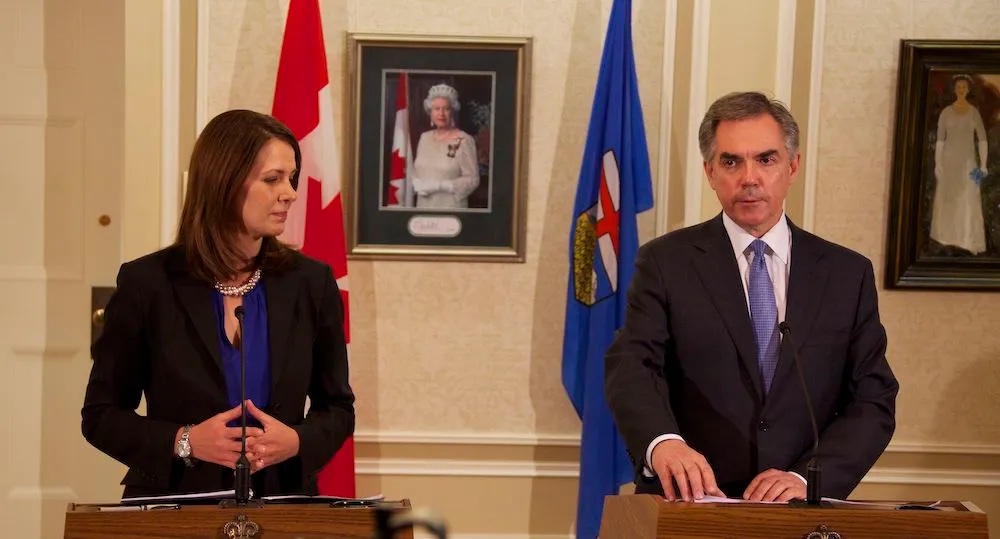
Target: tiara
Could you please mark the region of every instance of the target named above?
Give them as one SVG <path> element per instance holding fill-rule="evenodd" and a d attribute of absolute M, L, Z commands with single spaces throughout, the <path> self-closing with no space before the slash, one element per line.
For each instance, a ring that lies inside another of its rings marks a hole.
<path fill-rule="evenodd" d="M 442 83 L 431 87 L 428 92 L 428 99 L 431 99 L 441 97 L 446 97 L 453 101 L 458 101 L 458 93 L 454 88 L 446 84 Z"/>

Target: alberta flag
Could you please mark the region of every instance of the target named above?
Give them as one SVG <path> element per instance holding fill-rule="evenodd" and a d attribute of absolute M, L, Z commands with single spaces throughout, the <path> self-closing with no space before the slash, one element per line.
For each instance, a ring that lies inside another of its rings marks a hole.
<path fill-rule="evenodd" d="M 604 496 L 618 493 L 619 487 L 633 480 L 633 470 L 613 421 L 604 396 L 604 355 L 624 319 L 627 289 L 632 278 L 638 242 L 636 214 L 652 207 L 653 201 L 650 169 L 633 55 L 631 31 L 631 0 L 614 0 L 604 47 L 578 183 L 569 240 L 570 264 L 562 365 L 562 382 L 582 422 L 579 492 L 576 530 L 579 538 L 593 538 L 598 536 Z"/>

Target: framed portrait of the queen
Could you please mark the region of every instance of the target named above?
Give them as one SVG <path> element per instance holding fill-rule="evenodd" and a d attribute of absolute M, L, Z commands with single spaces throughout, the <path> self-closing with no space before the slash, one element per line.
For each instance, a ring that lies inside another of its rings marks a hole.
<path fill-rule="evenodd" d="M 412 36 L 349 34 L 349 115 L 351 119 L 348 154 L 347 211 L 348 255 L 352 258 L 523 262 L 524 258 L 525 177 L 530 61 L 530 39 L 522 38 L 416 37 Z"/>
<path fill-rule="evenodd" d="M 887 248 L 886 288 L 1000 290 L 1000 41 L 930 40 L 902 40 L 901 45 Z"/>

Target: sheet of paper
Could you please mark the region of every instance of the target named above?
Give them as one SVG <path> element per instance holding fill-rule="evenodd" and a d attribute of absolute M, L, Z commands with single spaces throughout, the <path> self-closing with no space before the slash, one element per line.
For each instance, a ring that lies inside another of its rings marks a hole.
<path fill-rule="evenodd" d="M 907 502 L 890 501 L 880 502 L 858 501 L 845 500 L 827 497 L 823 497 L 821 500 L 832 505 L 851 505 L 856 506 L 879 507 L 898 508 Z M 712 496 L 706 496 L 700 500 L 695 500 L 695 503 L 716 503 L 745 504 L 753 503 L 758 504 L 762 503 L 773 504 L 787 504 L 787 502 L 753 502 L 737 498 L 731 498 Z M 938 501 L 933 503 L 923 503 L 919 504 L 929 507 L 936 507 L 942 502 Z"/>
<path fill-rule="evenodd" d="M 262 500 L 267 501 L 326 501 L 330 502 L 337 501 L 383 501 L 384 495 L 380 493 L 372 496 L 356 498 L 348 498 L 336 496 L 320 495 L 313 496 L 303 495 L 285 495 L 265 496 L 261 497 Z"/>
<path fill-rule="evenodd" d="M 715 496 L 706 496 L 699 500 L 695 500 L 695 503 L 732 503 L 730 504 L 751 503 L 758 504 L 760 503 L 781 504 L 785 504 L 788 502 L 754 502 L 738 498 L 731 498 Z"/>
<path fill-rule="evenodd" d="M 147 502 L 170 501 L 201 500 L 220 500 L 235 497 L 235 490 L 224 490 L 222 491 L 215 491 L 198 493 L 180 494 L 174 494 L 159 496 L 136 497 L 126 498 L 122 498 L 122 503 L 142 503 Z M 251 490 L 250 496 L 252 499 L 253 495 Z"/>

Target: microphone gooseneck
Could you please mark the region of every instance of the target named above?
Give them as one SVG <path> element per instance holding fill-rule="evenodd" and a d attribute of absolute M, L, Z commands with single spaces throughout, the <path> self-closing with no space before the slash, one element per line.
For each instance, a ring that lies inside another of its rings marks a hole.
<path fill-rule="evenodd" d="M 239 339 L 241 356 L 240 371 L 241 411 L 241 450 L 235 466 L 235 478 L 234 493 L 237 504 L 243 505 L 248 503 L 250 499 L 250 464 L 246 454 L 246 425 L 247 421 L 246 400 L 246 341 L 244 331 L 244 309 L 242 305 L 236 307 L 234 313 L 239 325 Z"/>
<path fill-rule="evenodd" d="M 820 486 L 821 482 L 821 471 L 818 460 L 819 452 L 819 436 L 815 413 L 812 407 L 811 400 L 802 369 L 797 347 L 791 333 L 791 329 L 787 322 L 783 321 L 778 326 L 780 332 L 788 339 L 792 349 L 792 355 L 798 376 L 799 382 L 804 395 L 807 409 L 812 428 L 814 439 L 814 443 L 812 455 L 807 466 L 807 494 L 806 501 L 807 505 L 816 506 L 821 504 Z"/>

